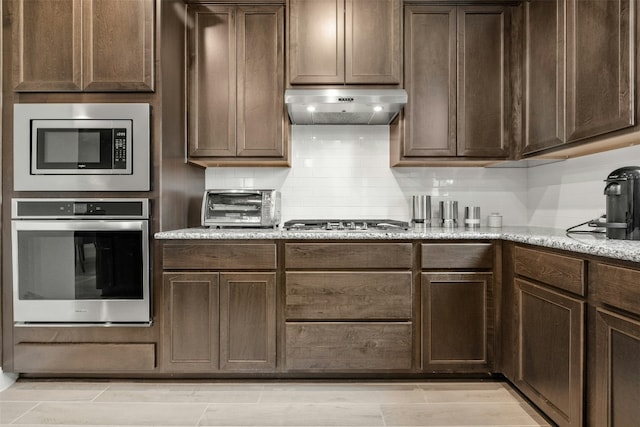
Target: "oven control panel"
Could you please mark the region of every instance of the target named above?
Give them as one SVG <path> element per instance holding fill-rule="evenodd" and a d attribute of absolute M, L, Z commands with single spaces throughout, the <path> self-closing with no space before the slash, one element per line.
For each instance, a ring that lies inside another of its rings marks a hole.
<path fill-rule="evenodd" d="M 49 218 L 59 219 L 72 218 L 90 218 L 94 217 L 109 218 L 149 218 L 149 199 L 143 199 L 28 199 L 14 199 L 12 206 L 12 219 Z"/>

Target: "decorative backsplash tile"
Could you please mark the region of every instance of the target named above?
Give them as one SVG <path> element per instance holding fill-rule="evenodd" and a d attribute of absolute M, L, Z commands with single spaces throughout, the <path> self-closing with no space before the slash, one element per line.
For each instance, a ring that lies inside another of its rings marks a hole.
<path fill-rule="evenodd" d="M 530 168 L 432 167 L 389 168 L 389 131 L 387 126 L 293 126 L 292 131 L 292 168 L 208 168 L 206 172 L 206 188 L 275 188 L 282 192 L 283 221 L 296 218 L 382 218 L 410 220 L 410 203 L 412 194 L 427 194 L 431 196 L 432 216 L 438 217 L 438 202 L 442 200 L 458 200 L 461 223 L 465 206 L 481 206 L 482 226 L 487 224 L 487 216 L 492 212 L 499 212 L 503 217 L 503 225 L 526 225 L 564 228 L 600 215 L 604 213 L 603 181 L 612 169 L 628 165 L 630 159 L 638 159 L 640 165 L 640 146 Z"/>

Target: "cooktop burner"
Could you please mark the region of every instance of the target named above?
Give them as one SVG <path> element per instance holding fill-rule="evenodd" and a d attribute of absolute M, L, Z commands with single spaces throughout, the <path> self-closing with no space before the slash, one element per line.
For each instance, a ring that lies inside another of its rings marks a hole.
<path fill-rule="evenodd" d="M 304 220 L 293 220 L 287 221 L 282 225 L 286 230 L 305 231 L 324 231 L 328 230 L 339 231 L 392 231 L 407 230 L 409 226 L 408 222 L 385 219 L 380 220 L 378 219 L 333 219 L 325 220 L 306 219 Z"/>

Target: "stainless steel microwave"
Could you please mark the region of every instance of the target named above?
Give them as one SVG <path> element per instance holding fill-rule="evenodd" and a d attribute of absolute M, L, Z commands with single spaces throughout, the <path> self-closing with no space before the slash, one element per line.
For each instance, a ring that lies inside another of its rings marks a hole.
<path fill-rule="evenodd" d="M 14 190 L 22 191 L 145 191 L 150 189 L 150 104 L 124 103 L 82 104 L 64 104 L 15 104 L 14 109 Z"/>
<path fill-rule="evenodd" d="M 258 228 L 277 227 L 281 218 L 281 197 L 279 192 L 275 190 L 260 190 L 239 189 L 235 190 L 205 190 L 202 205 L 202 225 L 206 227 L 253 227 Z"/>

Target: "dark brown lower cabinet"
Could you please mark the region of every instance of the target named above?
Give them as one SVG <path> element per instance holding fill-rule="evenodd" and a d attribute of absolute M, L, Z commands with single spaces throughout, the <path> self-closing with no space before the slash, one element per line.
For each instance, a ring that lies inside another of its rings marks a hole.
<path fill-rule="evenodd" d="M 598 308 L 595 315 L 596 334 L 595 343 L 595 367 L 594 392 L 595 418 L 589 425 L 601 427 L 613 426 L 618 427 L 626 427 L 637 426 L 640 419 L 640 322 L 613 312 Z"/>
<path fill-rule="evenodd" d="M 399 370 L 410 370 L 412 365 L 412 322 L 286 322 L 286 369 L 293 371 L 297 370 L 327 372 L 336 371 L 365 372 Z"/>
<path fill-rule="evenodd" d="M 585 302 L 521 279 L 516 279 L 517 329 L 517 349 L 516 384 L 523 393 L 559 426 L 583 426 L 584 368 Z"/>
<path fill-rule="evenodd" d="M 275 367 L 275 273 L 232 272 L 228 273 L 203 273 L 165 272 L 163 278 L 164 301 L 163 370 L 167 372 L 186 371 L 208 372 L 221 370 L 226 371 L 273 371 Z"/>
<path fill-rule="evenodd" d="M 475 371 L 488 372 L 492 371 L 494 326 L 493 320 L 493 281 L 491 273 L 435 273 L 422 273 L 422 370 L 434 372 L 450 371 L 461 372 L 471 372 Z"/>

